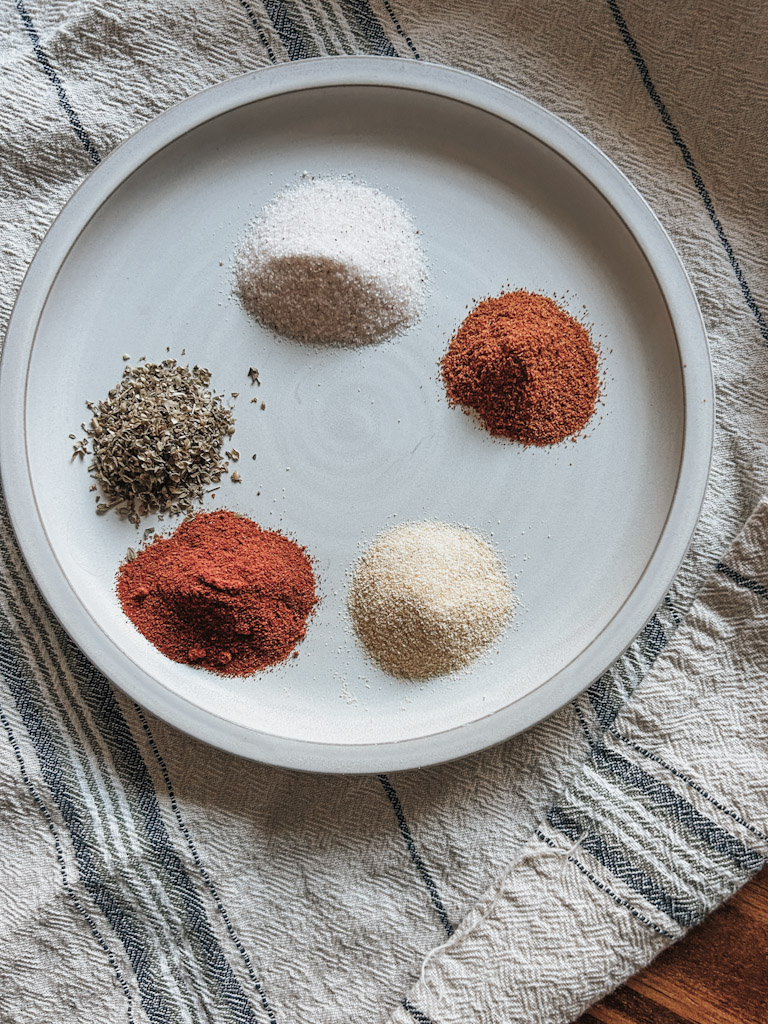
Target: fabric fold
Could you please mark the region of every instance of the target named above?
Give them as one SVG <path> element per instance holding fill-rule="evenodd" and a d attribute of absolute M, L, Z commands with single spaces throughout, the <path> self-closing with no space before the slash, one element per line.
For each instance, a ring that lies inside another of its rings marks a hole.
<path fill-rule="evenodd" d="M 646 964 L 744 884 L 768 858 L 768 706 L 765 673 L 768 655 L 768 500 L 764 497 L 727 555 L 717 566 L 676 634 L 636 692 L 599 740 L 593 740 L 586 762 L 569 787 L 555 801 L 524 849 L 450 939 L 426 958 L 419 981 L 391 1018 L 391 1024 L 457 1024 L 468 1020 L 512 1024 L 565 1024 Z"/>

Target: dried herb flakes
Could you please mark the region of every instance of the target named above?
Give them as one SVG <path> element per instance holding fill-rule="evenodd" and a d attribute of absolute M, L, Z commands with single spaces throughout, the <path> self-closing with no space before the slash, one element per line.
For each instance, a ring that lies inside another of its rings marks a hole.
<path fill-rule="evenodd" d="M 88 469 L 99 483 L 107 500 L 96 508 L 101 515 L 111 509 L 136 525 L 146 513 L 188 513 L 210 484 L 218 482 L 226 469 L 222 448 L 235 429 L 233 413 L 210 388 L 211 373 L 206 368 L 179 365 L 173 358 L 161 362 L 125 367 L 121 381 L 101 403 L 86 403 L 93 416 L 84 429 L 91 442 L 93 459 Z"/>

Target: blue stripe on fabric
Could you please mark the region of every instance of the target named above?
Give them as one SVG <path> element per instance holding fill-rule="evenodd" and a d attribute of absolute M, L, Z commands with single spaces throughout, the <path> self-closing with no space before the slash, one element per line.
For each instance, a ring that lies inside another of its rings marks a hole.
<path fill-rule="evenodd" d="M 597 831 L 596 823 L 592 822 L 592 828 L 585 833 L 583 823 L 556 805 L 550 808 L 547 817 L 550 826 L 577 843 L 612 874 L 626 884 L 677 923 L 686 928 L 698 923 L 702 916 L 687 903 L 670 895 L 659 883 L 634 865 L 623 849 L 610 842 Z"/>
<path fill-rule="evenodd" d="M 272 1024 L 276 1024 L 276 1016 L 266 997 L 262 984 L 255 974 L 250 957 L 232 925 L 228 914 L 219 897 L 216 887 L 203 865 L 188 828 L 183 820 L 168 769 L 156 743 L 145 715 L 139 705 L 134 702 L 133 706 L 161 772 L 175 818 L 206 886 L 209 890 L 223 919 L 228 933 L 243 960 L 266 1013 Z"/>
<path fill-rule="evenodd" d="M 254 28 L 262 44 L 266 50 L 272 64 L 277 64 L 277 59 L 261 24 L 248 0 L 239 0 L 240 3 L 247 15 L 250 22 Z"/>
<path fill-rule="evenodd" d="M 302 30 L 289 12 L 285 3 L 280 0 L 262 0 L 263 5 L 291 61 L 320 55 L 316 45 L 311 39 L 307 40 Z"/>
<path fill-rule="evenodd" d="M 693 182 L 724 249 L 748 307 L 756 320 L 763 340 L 768 342 L 768 325 L 752 294 L 751 290 L 724 229 L 716 213 L 711 196 L 696 165 L 692 155 L 679 130 L 673 121 L 653 82 L 647 65 L 619 7 L 617 0 L 607 0 L 608 5 L 622 39 L 630 53 L 639 72 L 644 85 L 665 126 L 679 150 L 692 178 Z"/>
<path fill-rule="evenodd" d="M 32 20 L 22 0 L 16 0 L 16 7 L 26 32 L 30 39 L 35 57 L 42 70 L 51 83 L 56 92 L 59 104 L 67 116 L 73 131 L 79 140 L 94 165 L 100 164 L 101 156 L 72 106 L 60 77 L 52 65 L 50 60 L 41 45 L 39 36 Z"/>
<path fill-rule="evenodd" d="M 396 50 L 384 31 L 381 24 L 371 8 L 367 0 L 339 0 L 340 5 L 350 25 L 356 25 L 359 29 L 366 41 L 371 53 L 386 56 L 397 56 Z"/>
<path fill-rule="evenodd" d="M 156 858 L 184 903 L 191 933 L 201 948 L 207 965 L 226 1003 L 240 1021 L 257 1024 L 253 1010 L 212 932 L 200 899 L 172 845 L 163 821 L 148 771 L 117 704 L 110 686 L 73 644 L 68 643 L 68 652 L 78 674 L 81 691 L 93 714 L 114 759 L 118 775 L 128 780 L 137 793 L 142 822 Z M 83 823 L 70 795 L 53 738 L 48 730 L 24 680 L 20 663 L 12 653 L 4 651 L 0 658 L 9 688 L 34 747 L 43 775 L 68 829 L 83 885 L 103 913 L 126 950 L 138 983 L 143 1005 L 151 1021 L 164 1024 L 169 1020 L 169 1011 L 156 984 L 148 956 L 109 880 L 102 877 Z"/>
<path fill-rule="evenodd" d="M 389 16 L 393 23 L 398 34 L 403 38 L 417 61 L 422 59 L 411 38 L 403 29 L 399 21 L 389 0 L 382 0 L 384 6 Z"/>
<path fill-rule="evenodd" d="M 740 587 L 756 594 L 764 599 L 768 599 L 768 588 L 754 580 L 744 576 L 722 562 L 718 562 L 715 570 L 725 576 Z"/>
<path fill-rule="evenodd" d="M 604 731 L 613 724 L 624 702 L 610 674 L 606 673 L 594 681 L 587 690 L 587 696 L 600 729 Z M 642 644 L 642 653 L 649 663 L 653 662 L 667 645 L 668 639 L 666 632 L 657 614 L 654 614 L 646 624 L 638 639 Z"/>
<path fill-rule="evenodd" d="M 103 937 L 94 919 L 78 898 L 70 882 L 58 832 L 48 809 L 38 793 L 28 774 L 21 750 L 13 732 L 11 725 L 2 709 L 0 707 L 0 719 L 20 770 L 21 777 L 35 805 L 39 810 L 53 839 L 56 857 L 62 879 L 63 888 L 75 908 L 85 921 L 98 944 L 105 953 L 117 980 L 125 995 L 128 1024 L 135 1024 L 132 1010 L 133 998 L 113 951 Z"/>
<path fill-rule="evenodd" d="M 453 935 L 454 927 L 449 919 L 435 882 L 418 852 L 405 816 L 399 796 L 387 775 L 381 773 L 378 778 L 393 809 L 402 836 L 411 859 L 426 887 L 433 906 L 448 936 Z"/>
<path fill-rule="evenodd" d="M 615 689 L 606 676 L 601 676 L 591 684 L 587 691 L 588 697 L 599 726 L 603 730 L 607 729 L 615 719 L 621 705 L 615 698 Z"/>
<path fill-rule="evenodd" d="M 618 905 L 623 907 L 644 924 L 657 933 L 669 938 L 675 938 L 671 933 L 655 924 L 630 903 L 618 894 L 602 881 L 598 879 L 572 854 L 568 853 L 567 858 L 568 862 L 573 864 L 590 882 L 607 895 Z M 547 845 L 550 849 L 557 850 L 557 845 L 538 828 L 535 833 L 537 837 Z"/>
<path fill-rule="evenodd" d="M 568 860 L 593 884 L 602 892 L 612 899 L 616 904 L 625 908 L 637 919 L 654 932 L 669 939 L 677 937 L 669 931 L 660 927 L 639 911 L 630 903 L 621 897 L 609 886 L 600 880 L 583 864 L 575 857 L 569 855 Z"/>
<path fill-rule="evenodd" d="M 165 825 L 150 774 L 116 700 L 111 685 L 72 643 L 71 648 L 72 659 L 79 662 L 83 678 L 80 685 L 82 695 L 97 716 L 101 734 L 107 743 L 119 776 L 129 780 L 138 797 L 142 813 L 142 821 L 156 858 L 162 866 L 171 885 L 184 904 L 191 934 L 197 942 L 205 963 L 229 1009 L 241 1020 L 257 1024 L 256 1016 L 212 930 L 199 894 L 176 852 Z"/>
<path fill-rule="evenodd" d="M 703 841 L 714 851 L 728 857 L 741 872 L 754 872 L 762 866 L 763 858 L 760 854 L 747 848 L 728 832 L 701 813 L 673 789 L 615 751 L 602 748 L 591 753 L 596 767 L 603 766 L 624 783 L 628 783 L 644 794 L 657 808 L 676 823 L 685 827 Z"/>
<path fill-rule="evenodd" d="M 100 876 L 87 838 L 84 825 L 78 814 L 68 790 L 55 746 L 22 676 L 20 664 L 9 651 L 3 650 L 0 654 L 0 665 L 13 699 L 35 750 L 43 776 L 69 832 L 81 881 L 94 903 L 102 912 L 125 949 L 137 980 L 143 1006 L 150 1020 L 159 1024 L 167 1024 L 169 1018 L 168 1010 L 155 984 L 148 958 L 122 909 L 116 901 L 109 887 Z"/>
<path fill-rule="evenodd" d="M 718 810 L 735 821 L 762 842 L 768 844 L 768 836 L 757 829 L 736 812 L 724 805 L 709 793 L 697 782 L 689 776 L 680 771 L 664 759 L 612 728 L 610 731 L 613 736 L 646 758 L 658 764 L 671 774 L 682 781 L 701 796 Z"/>
<path fill-rule="evenodd" d="M 651 661 L 655 660 L 656 658 L 667 645 L 668 638 L 663 626 L 657 614 L 654 614 L 645 627 L 641 635 L 645 646 L 645 655 Z"/>
<path fill-rule="evenodd" d="M 405 998 L 402 998 L 402 1005 L 418 1024 L 433 1024 L 430 1018 L 424 1013 L 418 1009 Z"/>
<path fill-rule="evenodd" d="M 668 609 L 674 621 L 675 628 L 681 624 L 681 619 L 674 606 L 671 598 L 669 594 L 666 594 L 664 600 L 664 604 Z"/>
<path fill-rule="evenodd" d="M 597 740 L 592 736 L 587 722 L 586 717 L 579 704 L 579 697 L 570 703 L 578 719 L 585 737 L 587 744 L 591 748 L 596 744 Z"/>

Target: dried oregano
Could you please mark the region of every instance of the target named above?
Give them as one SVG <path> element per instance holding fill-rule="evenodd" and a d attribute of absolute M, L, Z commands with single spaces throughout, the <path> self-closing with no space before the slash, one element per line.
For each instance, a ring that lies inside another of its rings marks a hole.
<path fill-rule="evenodd" d="M 141 516 L 151 513 L 188 513 L 210 484 L 218 482 L 228 469 L 222 450 L 226 438 L 231 438 L 235 430 L 233 413 L 210 388 L 211 373 L 206 368 L 181 366 L 171 358 L 162 362 L 126 367 L 118 385 L 99 403 L 86 403 L 93 416 L 84 429 L 91 442 L 93 459 L 88 469 L 99 484 L 105 498 L 97 506 L 97 512 L 102 515 L 111 509 L 137 525 Z M 75 447 L 75 454 L 85 454 L 85 440 Z"/>

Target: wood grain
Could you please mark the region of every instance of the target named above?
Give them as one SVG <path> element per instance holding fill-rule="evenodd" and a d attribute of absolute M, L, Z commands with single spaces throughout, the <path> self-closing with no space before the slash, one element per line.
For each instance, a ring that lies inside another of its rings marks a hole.
<path fill-rule="evenodd" d="M 768 1024 L 768 867 L 683 940 L 663 953 L 653 964 L 580 1018 L 576 1024 Z"/>

